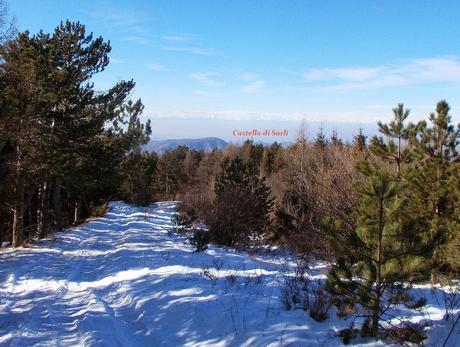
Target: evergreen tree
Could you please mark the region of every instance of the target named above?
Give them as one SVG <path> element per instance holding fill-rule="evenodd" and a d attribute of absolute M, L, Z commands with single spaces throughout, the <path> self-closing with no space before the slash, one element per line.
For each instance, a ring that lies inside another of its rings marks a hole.
<path fill-rule="evenodd" d="M 381 137 L 374 136 L 371 141 L 370 148 L 371 152 L 390 163 L 395 165 L 395 170 L 399 180 L 401 173 L 401 165 L 410 161 L 410 149 L 407 145 L 407 141 L 409 137 L 409 129 L 403 124 L 410 114 L 410 110 L 404 108 L 404 106 L 401 102 L 397 107 L 393 109 L 394 119 L 389 124 L 385 124 L 379 121 L 378 123 L 379 131 L 389 139 L 386 141 Z"/>
<path fill-rule="evenodd" d="M 252 164 L 243 162 L 239 157 L 231 160 L 227 157 L 222 163 L 221 173 L 218 177 L 215 186 L 215 190 L 216 198 L 213 207 L 213 213 L 207 222 L 210 228 L 210 233 L 212 240 L 216 243 L 231 246 L 243 246 L 248 244 L 252 235 L 256 235 L 265 231 L 270 223 L 269 218 L 269 214 L 272 210 L 273 200 L 270 196 L 270 188 L 265 185 L 265 178 L 259 178 L 258 171 Z"/>
<path fill-rule="evenodd" d="M 385 316 L 386 311 L 390 305 L 397 303 L 403 289 L 396 284 L 410 280 L 422 261 L 419 254 L 424 252 L 417 243 L 416 235 L 412 235 L 412 225 L 405 222 L 404 205 L 408 202 L 400 196 L 403 188 L 402 183 L 394 178 L 390 173 L 378 165 L 363 162 L 359 165 L 359 169 L 366 179 L 365 185 L 356 186 L 361 198 L 356 215 L 356 230 L 346 239 L 340 238 L 340 225 L 333 223 L 325 223 L 325 227 L 329 232 L 337 260 L 328 275 L 328 288 L 339 299 L 340 305 L 354 305 L 358 303 L 370 313 L 363 327 L 364 331 L 368 329 L 370 336 L 376 337 L 378 333 L 380 322 Z"/>
<path fill-rule="evenodd" d="M 365 135 L 362 128 L 360 128 L 358 134 L 354 136 L 353 141 L 353 147 L 359 152 L 365 152 L 367 148 L 367 135 Z"/>
<path fill-rule="evenodd" d="M 452 223 L 455 212 L 457 201 L 455 196 L 457 189 L 454 177 L 459 172 L 452 168 L 453 163 L 458 160 L 459 156 L 456 150 L 460 140 L 460 129 L 451 123 L 451 117 L 449 113 L 450 107 L 445 101 L 439 101 L 436 107 L 436 113 L 432 113 L 429 118 L 431 127 L 424 121 L 419 122 L 412 130 L 410 140 L 416 161 L 414 166 L 407 170 L 405 178 L 409 186 L 409 192 L 410 210 L 417 221 L 416 227 L 420 232 L 424 232 L 426 239 L 437 239 L 441 243 L 447 242 L 454 237 L 456 230 Z M 441 247 L 437 251 L 433 260 L 437 265 L 441 265 L 444 257 L 445 248 Z"/>
<path fill-rule="evenodd" d="M 91 80 L 95 74 L 104 70 L 108 63 L 109 44 L 99 37 L 94 39 L 92 34 L 87 34 L 83 25 L 67 21 L 59 25 L 52 35 L 41 32 L 31 37 L 26 31 L 2 47 L 2 57 L 0 74 L 1 106 L 0 141 L 13 149 L 8 156 L 7 169 L 11 184 L 7 189 L 8 203 L 13 207 L 11 217 L 12 242 L 15 247 L 21 245 L 24 239 L 35 236 L 34 229 L 39 237 L 44 237 L 49 230 L 59 230 L 70 223 L 79 221 L 82 208 L 88 215 L 91 206 L 114 195 L 117 191 L 115 176 L 117 166 L 126 153 L 130 151 L 133 144 L 125 140 L 124 131 L 116 123 L 126 117 L 122 111 L 122 106 L 135 84 L 131 81 L 121 81 L 106 92 L 96 93 Z"/>
<path fill-rule="evenodd" d="M 156 166 L 157 159 L 155 155 L 142 154 L 142 146 L 148 143 L 151 131 L 149 119 L 145 125 L 140 122 L 140 117 L 144 107 L 140 99 L 133 103 L 130 99 L 122 108 L 122 115 L 121 120 L 126 119 L 127 130 L 123 134 L 124 141 L 126 141 L 126 147 L 129 152 L 120 165 L 120 170 L 123 176 L 123 181 L 121 185 L 122 197 L 127 201 L 139 205 L 147 205 L 153 201 L 153 193 L 151 189 L 151 183 Z"/>
<path fill-rule="evenodd" d="M 454 209 L 448 225 L 448 229 L 450 232 L 449 239 L 446 246 L 445 253 L 442 260 L 446 262 L 447 267 L 452 271 L 458 274 L 460 273 L 460 197 L 460 162 L 458 162 L 449 167 L 449 178 L 448 185 L 452 192 L 453 203 Z"/>
<path fill-rule="evenodd" d="M 343 141 L 339 138 L 336 130 L 333 130 L 331 138 L 331 144 L 334 146 L 343 146 Z"/>
<path fill-rule="evenodd" d="M 328 145 L 328 141 L 324 132 L 324 128 L 321 126 L 316 136 L 314 144 L 316 148 L 323 149 Z"/>
<path fill-rule="evenodd" d="M 154 192 L 158 194 L 162 198 L 174 200 L 186 181 L 187 177 L 184 171 L 183 163 L 189 150 L 186 146 L 180 146 L 175 149 L 162 154 L 158 161 L 157 167 L 153 182 Z"/>
<path fill-rule="evenodd" d="M 281 148 L 281 146 L 276 142 L 275 142 L 269 147 L 264 147 L 263 153 L 262 155 L 260 167 L 261 175 L 267 177 L 273 173 L 276 169 L 276 165 L 275 160 Z"/>

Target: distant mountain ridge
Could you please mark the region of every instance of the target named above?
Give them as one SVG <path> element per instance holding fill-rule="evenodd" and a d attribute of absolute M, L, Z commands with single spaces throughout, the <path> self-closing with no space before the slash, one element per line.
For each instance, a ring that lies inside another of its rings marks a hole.
<path fill-rule="evenodd" d="M 151 140 L 148 144 L 144 146 L 144 150 L 149 152 L 154 151 L 161 154 L 169 150 L 173 150 L 180 146 L 186 146 L 191 149 L 208 152 L 217 149 L 223 150 L 229 144 L 222 139 L 215 137 L 205 137 L 207 138 L 187 139 L 177 139 L 155 140 Z"/>

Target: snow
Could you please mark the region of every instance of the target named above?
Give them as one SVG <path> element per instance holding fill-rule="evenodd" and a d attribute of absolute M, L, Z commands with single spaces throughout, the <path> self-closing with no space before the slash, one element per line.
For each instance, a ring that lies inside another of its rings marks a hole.
<path fill-rule="evenodd" d="M 286 310 L 280 300 L 281 287 L 287 259 L 269 253 L 262 255 L 251 255 L 233 250 L 211 246 L 206 252 L 196 253 L 185 237 L 168 233 L 172 225 L 171 218 L 175 213 L 176 202 L 161 202 L 146 208 L 133 207 L 121 202 L 112 202 L 106 215 L 75 228 L 56 234 L 56 241 L 42 241 L 35 247 L 0 251 L 0 345 L 17 346 L 100 346 L 342 346 L 341 339 L 336 336 L 338 331 L 349 326 L 351 320 L 338 318 L 332 309 L 329 319 L 321 323 L 315 321 L 303 310 Z M 415 322 L 429 318 L 434 322 L 428 329 L 429 338 L 425 345 L 441 345 L 453 322 L 443 321 L 444 309 L 437 292 L 420 285 L 412 291 L 428 298 L 428 304 L 424 311 L 401 310 L 397 313 Z M 312 278 L 324 279 L 325 266 L 311 269 Z M 458 326 L 450 340 L 450 346 L 460 345 L 460 330 Z M 384 342 L 354 341 L 361 346 L 383 346 Z"/>

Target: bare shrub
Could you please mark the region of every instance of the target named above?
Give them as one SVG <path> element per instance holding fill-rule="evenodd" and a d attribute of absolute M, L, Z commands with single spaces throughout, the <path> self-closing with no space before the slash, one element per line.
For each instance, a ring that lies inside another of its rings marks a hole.
<path fill-rule="evenodd" d="M 286 155 L 286 167 L 283 171 L 284 191 L 281 193 L 277 183 L 272 181 L 271 185 L 277 188 L 278 202 L 277 200 L 275 231 L 276 238 L 287 245 L 298 255 L 323 259 L 329 259 L 333 256 L 328 237 L 321 228 L 324 217 L 342 223 L 340 232 L 347 236 L 356 227 L 350 213 L 357 205 L 358 197 L 353 187 L 353 183 L 358 179 L 355 166 L 359 158 L 350 147 L 345 146 L 331 145 L 321 148 L 306 144 L 303 147 L 298 143 L 287 150 Z"/>
<path fill-rule="evenodd" d="M 321 322 L 327 319 L 329 310 L 332 306 L 332 302 L 330 294 L 325 290 L 325 288 L 318 283 L 318 286 L 312 290 L 312 299 L 310 303 L 310 307 L 309 311 L 310 317 L 319 322 Z"/>
<path fill-rule="evenodd" d="M 202 271 L 201 275 L 206 278 L 210 280 L 211 280 L 213 287 L 216 283 L 218 278 L 218 272 L 212 269 L 208 268 L 204 268 Z"/>
<path fill-rule="evenodd" d="M 223 260 L 218 258 L 215 258 L 212 260 L 213 266 L 217 269 L 215 270 L 219 271 L 223 268 L 224 262 Z"/>
<path fill-rule="evenodd" d="M 398 343 L 403 344 L 408 342 L 411 343 L 420 344 L 428 337 L 424 331 L 425 325 L 408 322 L 403 322 L 396 326 L 389 327 L 383 330 L 382 337 L 387 341 L 394 343 Z"/>
<path fill-rule="evenodd" d="M 288 310 L 296 308 L 300 308 L 306 311 L 310 308 L 310 290 L 311 292 L 310 284 L 310 280 L 306 273 L 306 266 L 302 264 L 298 264 L 295 268 L 294 275 L 285 275 L 283 279 L 281 296 L 281 300 L 285 308 Z"/>

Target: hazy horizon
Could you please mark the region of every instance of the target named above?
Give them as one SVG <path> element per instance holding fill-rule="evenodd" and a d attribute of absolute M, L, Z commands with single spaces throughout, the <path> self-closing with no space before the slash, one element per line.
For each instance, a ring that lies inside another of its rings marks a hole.
<path fill-rule="evenodd" d="M 110 65 L 94 79 L 96 89 L 106 90 L 117 81 L 134 79 L 136 86 L 132 99 L 141 98 L 145 106 L 144 119 L 152 119 L 157 137 L 214 136 L 230 139 L 229 133 L 238 125 L 226 122 L 271 122 L 270 129 L 279 125 L 289 126 L 304 119 L 309 123 L 335 124 L 338 132 L 348 139 L 355 128 L 375 126 L 377 120 L 388 121 L 392 118 L 392 108 L 402 101 L 411 111 L 410 121 L 425 119 L 434 109 L 437 101 L 444 99 L 449 102 L 454 123 L 460 122 L 460 42 L 455 38 L 460 36 L 457 15 L 460 11 L 460 2 L 425 2 L 423 7 L 414 2 L 388 1 L 383 4 L 364 2 L 309 2 L 292 0 L 288 3 L 270 0 L 259 2 L 236 1 L 228 2 L 200 1 L 188 2 L 134 0 L 130 2 L 97 0 L 86 2 L 39 1 L 15 0 L 10 3 L 11 12 L 16 16 L 19 30 L 51 32 L 64 18 L 84 23 L 87 31 L 111 41 Z M 174 127 L 165 119 L 175 120 Z"/>
<path fill-rule="evenodd" d="M 192 139 L 210 137 L 215 137 L 220 138 L 228 142 L 238 143 L 248 139 L 270 143 L 275 141 L 280 142 L 294 142 L 300 129 L 301 121 L 244 120 L 232 120 L 210 119 L 205 120 L 180 118 L 152 118 L 152 140 L 181 139 Z M 305 121 L 307 134 L 310 139 L 314 139 L 321 127 L 328 138 L 336 131 L 339 137 L 346 141 L 351 141 L 361 127 L 366 135 L 371 136 L 378 133 L 376 124 L 368 124 L 344 122 L 311 122 Z M 266 136 L 262 135 L 258 136 L 236 136 L 232 134 L 234 130 L 250 131 L 256 129 L 263 133 L 265 129 L 274 130 L 288 130 L 288 136 Z M 203 124 L 206 126 L 195 126 L 198 124 Z"/>

